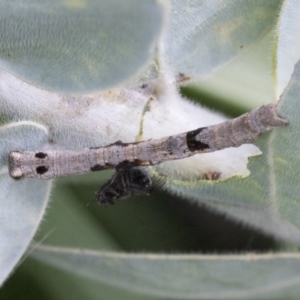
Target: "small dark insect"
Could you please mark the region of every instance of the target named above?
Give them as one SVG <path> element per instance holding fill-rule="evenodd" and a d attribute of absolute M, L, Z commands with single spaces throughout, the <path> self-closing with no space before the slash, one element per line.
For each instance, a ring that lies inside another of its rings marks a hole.
<path fill-rule="evenodd" d="M 105 184 L 101 188 L 97 194 L 96 199 L 99 204 L 104 205 L 115 204 L 116 201 L 127 198 L 137 195 L 149 195 L 153 189 L 153 185 L 152 180 L 148 173 L 142 168 L 135 167 L 133 168 L 125 169 L 120 171 L 116 171 L 112 178 Z"/>

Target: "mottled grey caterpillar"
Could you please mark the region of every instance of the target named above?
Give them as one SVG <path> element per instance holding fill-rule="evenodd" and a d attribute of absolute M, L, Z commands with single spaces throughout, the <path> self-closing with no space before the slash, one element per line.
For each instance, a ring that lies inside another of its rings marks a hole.
<path fill-rule="evenodd" d="M 43 179 L 50 179 L 55 177 L 86 173 L 92 171 L 97 171 L 113 168 L 117 171 L 108 182 L 102 186 L 96 196 L 98 203 L 102 205 L 114 204 L 118 200 L 127 198 L 132 196 L 149 194 L 154 188 L 152 179 L 147 172 L 138 166 L 148 166 L 158 164 L 164 161 L 180 159 L 199 153 L 211 152 L 230 147 L 237 147 L 243 144 L 254 142 L 261 133 L 288 124 L 287 120 L 277 117 L 275 105 L 271 104 L 261 107 L 232 120 L 227 121 L 220 124 L 197 129 L 192 131 L 164 138 L 134 143 L 123 143 L 119 141 L 111 145 L 104 147 L 89 148 L 78 150 L 56 151 L 52 150 L 42 151 L 14 151 L 9 154 L 9 171 L 12 178 L 17 179 L 37 177 Z M 218 179 L 220 173 L 213 172 L 206 175 L 206 179 Z M 165 182 L 156 182 L 156 186 L 163 185 Z"/>
<path fill-rule="evenodd" d="M 122 143 L 120 140 L 113 144 L 103 147 L 87 148 L 79 150 L 65 150 L 27 151 L 14 151 L 9 154 L 9 172 L 11 177 L 15 179 L 30 178 L 50 179 L 55 177 L 82 174 L 93 171 L 100 171 L 106 169 L 114 169 L 119 172 L 139 166 L 151 166 L 166 161 L 181 159 L 197 154 L 211 152 L 230 147 L 237 147 L 243 144 L 254 142 L 261 133 L 288 124 L 287 120 L 278 117 L 276 111 L 276 106 L 272 104 L 268 104 L 260 107 L 235 119 L 229 120 L 222 123 L 167 137 L 158 139 L 131 143 Z"/>

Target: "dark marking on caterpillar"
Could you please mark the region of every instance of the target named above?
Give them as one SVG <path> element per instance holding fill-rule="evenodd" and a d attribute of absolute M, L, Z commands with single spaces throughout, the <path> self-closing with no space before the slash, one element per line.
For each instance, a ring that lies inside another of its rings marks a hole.
<path fill-rule="evenodd" d="M 35 152 L 35 157 L 38 158 L 42 159 L 48 156 L 47 155 L 47 154 L 43 152 L 37 152 L 36 154 Z"/>
<path fill-rule="evenodd" d="M 39 173 L 41 175 L 46 173 L 49 169 L 49 168 L 43 165 L 41 166 L 36 167 L 36 171 L 38 175 Z"/>
<path fill-rule="evenodd" d="M 206 149 L 210 148 L 210 146 L 208 144 L 200 142 L 201 141 L 196 140 L 197 135 L 202 131 L 208 127 L 203 127 L 205 128 L 201 128 L 191 131 L 187 132 L 186 137 L 186 141 L 188 148 L 191 152 L 198 151 L 203 151 Z"/>

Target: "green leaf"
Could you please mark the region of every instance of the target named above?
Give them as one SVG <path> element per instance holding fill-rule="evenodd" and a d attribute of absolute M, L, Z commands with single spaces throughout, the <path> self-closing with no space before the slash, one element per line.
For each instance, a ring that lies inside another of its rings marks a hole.
<path fill-rule="evenodd" d="M 0 253 L 0 285 L 4 281 L 18 262 L 25 251 L 34 235 L 41 220 L 44 214 L 49 196 L 51 181 L 29 180 L 16 181 L 9 177 L 7 166 L 7 158 L 10 151 L 14 150 L 41 148 L 48 138 L 48 131 L 44 126 L 31 122 L 18 122 L 0 127 L 0 187 L 1 185 L 0 194 L 0 238 L 1 242 Z"/>
<path fill-rule="evenodd" d="M 132 293 L 123 289 L 110 286 L 94 281 L 80 277 L 75 274 L 67 274 L 58 269 L 42 264 L 38 261 L 34 260 L 29 257 L 25 262 L 21 264 L 17 270 L 0 291 L 0 299 L 15 299 L 30 300 L 35 299 L 62 300 L 66 300 L 66 298 L 74 300 L 104 300 L 109 299 L 132 300 L 158 300 L 155 297 L 143 296 Z"/>
<path fill-rule="evenodd" d="M 120 250 L 121 247 L 114 237 L 110 234 L 105 226 L 99 226 L 97 220 L 93 219 L 91 214 L 91 210 L 98 209 L 98 205 L 94 199 L 86 197 L 83 201 L 76 201 L 76 197 L 78 197 L 78 193 L 68 184 L 69 180 L 67 177 L 62 180 L 56 180 L 55 187 L 51 194 L 53 200 L 58 200 L 51 202 L 51 206 L 47 213 L 47 219 L 41 226 L 35 239 L 38 240 L 42 240 L 46 237 L 45 243 L 55 245 L 70 247 L 87 247 L 93 249 L 113 250 L 115 251 Z M 84 181 L 83 176 L 79 176 L 79 181 L 81 177 L 81 185 Z M 80 189 L 86 189 L 82 184 Z M 98 177 L 98 184 L 101 184 L 101 182 Z M 101 178 L 101 173 L 97 176 Z M 91 190 L 92 195 L 95 190 Z"/>
<path fill-rule="evenodd" d="M 194 94 L 204 105 L 223 112 L 229 116 L 237 116 L 237 115 L 253 109 L 264 104 L 270 103 L 274 101 L 274 79 L 270 71 L 271 58 L 273 50 L 270 46 L 274 43 L 274 37 L 275 31 L 273 30 L 268 34 L 256 45 L 227 65 L 217 70 L 214 74 L 198 82 L 192 87 L 187 87 L 183 89 L 188 91 L 188 96 L 193 92 L 192 88 L 197 90 L 198 95 Z"/>
<path fill-rule="evenodd" d="M 163 27 L 165 15 L 165 7 L 161 2 L 153 0 L 129 0 L 125 1 L 111 0 L 43 0 L 25 0 L 21 2 L 16 0 L 1 0 L 0 5 L 0 66 L 32 84 L 51 90 L 73 92 L 81 92 L 107 88 L 117 84 L 138 71 L 150 58 L 157 39 Z"/>
<path fill-rule="evenodd" d="M 299 105 L 298 100 L 300 96 L 300 64 L 298 63 L 292 78 L 281 99 L 279 107 L 279 114 L 288 119 L 289 123 L 287 127 L 274 130 L 262 136 L 257 143 L 256 143 L 263 152 L 262 156 L 251 159 L 249 168 L 251 172 L 250 176 L 246 178 L 233 178 L 223 182 L 209 182 L 205 181 L 185 182 L 168 179 L 166 187 L 172 191 L 182 196 L 197 200 L 200 203 L 205 203 L 211 207 L 225 213 L 262 230 L 284 239 L 290 241 L 300 244 L 300 207 L 298 185 L 298 171 L 300 168 L 300 159 L 298 152 L 300 145 Z"/>
<path fill-rule="evenodd" d="M 298 1 L 294 0 L 284 0 L 283 3 L 279 18 L 277 25 L 277 36 L 275 37 L 277 41 L 274 46 L 274 53 L 273 70 L 276 92 L 276 100 L 281 95 L 289 81 L 293 72 L 295 65 L 300 58 L 300 24 L 299 20 L 300 8 Z"/>
<path fill-rule="evenodd" d="M 196 1 L 190 0 L 186 1 L 176 0 L 172 0 L 172 10 L 167 33 L 162 42 L 162 63 L 166 69 L 170 70 L 172 74 L 184 73 L 193 77 L 197 77 L 210 74 L 215 69 L 220 67 L 239 56 L 247 49 L 255 44 L 273 28 L 282 1 L 248 0 L 244 1 L 234 0 L 221 2 L 217 0 L 209 1 Z"/>
<path fill-rule="evenodd" d="M 55 267 L 89 279 L 142 294 L 154 296 L 161 298 L 184 299 L 247 299 L 276 297 L 276 299 L 289 297 L 294 298 L 298 296 L 300 291 L 299 284 L 299 277 L 300 257 L 298 253 L 256 255 L 252 254 L 236 256 L 232 255 L 185 255 L 139 254 L 112 253 L 54 247 L 39 246 L 30 254 L 33 258 Z"/>

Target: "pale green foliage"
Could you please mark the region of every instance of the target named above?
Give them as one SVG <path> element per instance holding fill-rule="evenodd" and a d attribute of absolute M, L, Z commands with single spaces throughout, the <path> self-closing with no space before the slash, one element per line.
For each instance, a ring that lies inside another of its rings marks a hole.
<path fill-rule="evenodd" d="M 154 296 L 163 299 L 249 299 L 259 298 L 296 299 L 300 292 L 298 273 L 300 262 L 299 254 L 272 254 L 258 255 L 252 254 L 235 256 L 231 255 L 185 255 L 123 254 L 72 249 L 44 246 L 38 246 L 33 254 L 35 258 L 60 269 L 75 273 L 95 281 L 103 282 L 116 287 L 122 287 L 142 294 Z M 291 298 L 286 298 L 287 294 Z"/>
<path fill-rule="evenodd" d="M 0 178 L 1 182 L 0 201 L 1 208 L 0 213 L 0 220 L 1 224 L 0 237 L 1 242 L 0 251 L 1 262 L 0 275 L 0 280 L 2 283 L 24 253 L 30 241 L 33 237 L 43 216 L 48 200 L 51 182 L 41 182 L 38 180 L 17 182 L 10 179 L 7 174 L 7 159 L 9 152 L 13 149 L 20 149 L 25 148 L 32 149 L 43 146 L 47 140 L 47 136 L 48 132 L 46 128 L 38 124 L 31 122 L 21 122 L 0 127 L 0 152 L 1 153 Z"/>
<path fill-rule="evenodd" d="M 158 37 L 163 27 L 164 12 L 161 4 L 154 0 L 129 0 L 125 1 L 113 0 L 58 0 L 42 1 L 36 0 L 14 1 L 9 0 L 0 2 L 0 66 L 31 83 L 46 89 L 73 92 L 79 92 L 103 89 L 117 84 L 136 73 L 150 57 Z"/>
<path fill-rule="evenodd" d="M 225 1 L 214 0 L 208 1 L 199 1 L 189 0 L 185 1 L 177 0 L 172 0 L 171 20 L 166 35 L 162 41 L 161 49 L 162 61 L 166 69 L 170 70 L 171 74 L 176 74 L 182 72 L 190 75 L 195 80 L 200 77 L 206 76 L 238 56 L 246 49 L 253 45 L 253 42 L 262 37 L 270 31 L 270 26 L 274 21 L 274 16 L 279 8 L 280 1 L 273 1 L 267 2 L 263 0 L 249 1 L 241 1 L 237 0 Z"/>
<path fill-rule="evenodd" d="M 185 72 L 195 80 L 201 76 L 210 74 L 239 56 L 243 51 L 256 44 L 276 25 L 278 34 L 273 46 L 274 60 L 274 74 L 278 94 L 283 93 L 278 112 L 290 121 L 289 126 L 266 134 L 257 143 L 264 155 L 252 159 L 250 165 L 251 176 L 247 178 L 232 178 L 224 182 L 185 182 L 168 178 L 166 188 L 198 203 L 203 203 L 259 229 L 300 245 L 300 231 L 298 196 L 298 177 L 299 163 L 297 146 L 299 138 L 297 102 L 300 92 L 300 71 L 298 66 L 290 82 L 292 70 L 300 57 L 298 50 L 291 54 L 291 49 L 298 49 L 297 6 L 293 0 L 283 2 L 279 1 L 190 1 L 172 1 L 171 14 L 166 31 L 157 42 L 156 56 L 134 82 L 155 77 L 159 71 L 169 77 L 175 76 L 179 72 Z M 156 38 L 163 29 L 162 12 L 155 1 L 140 2 L 131 0 L 132 5 L 139 7 L 148 4 L 152 9 L 130 10 L 118 1 L 118 8 L 126 10 L 128 14 L 114 14 L 107 5 L 103 11 L 96 4 L 108 5 L 108 1 L 55 1 L 56 5 L 79 5 L 76 9 L 67 6 L 60 12 L 66 15 L 71 10 L 70 19 L 58 21 L 59 14 L 54 14 L 55 33 L 46 31 L 49 36 L 24 36 L 24 31 L 5 32 L 10 21 L 0 21 L 1 26 L 0 65 L 30 82 L 61 90 L 75 91 L 101 88 L 115 84 L 130 76 L 146 63 Z M 187 299 L 192 298 L 246 298 L 299 296 L 298 271 L 298 254 L 239 256 L 207 256 L 134 255 L 107 253 L 96 251 L 41 247 L 33 253 L 34 257 L 48 264 L 115 287 L 155 297 Z M 30 242 L 42 218 L 49 194 L 49 183 L 36 180 L 12 181 L 7 174 L 7 155 L 11 150 L 57 148 L 98 142 L 96 134 L 87 132 L 84 126 L 84 116 L 75 128 L 82 135 L 72 135 L 73 122 L 62 123 L 63 118 L 50 120 L 44 117 L 48 108 L 42 98 L 32 99 L 29 94 L 25 98 L 32 101 L 24 111 L 18 111 L 17 102 L 9 103 L 0 97 L 0 103 L 8 121 L 32 117 L 35 122 L 25 121 L 2 126 L 1 132 L 1 194 L 0 233 L 1 243 L 0 280 L 4 280 L 12 270 Z M 83 3 L 88 4 L 89 12 L 95 11 L 94 17 L 86 24 L 84 35 L 81 31 L 68 42 L 60 40 L 68 35 L 62 28 L 70 29 L 77 12 Z M 18 3 L 1 1 L 0 6 L 10 9 L 24 18 L 29 33 L 38 26 L 43 31 L 41 20 L 27 16 L 43 5 L 39 2 L 29 1 L 33 6 L 20 12 Z M 69 100 L 67 104 L 73 108 L 75 113 L 81 113 L 83 107 L 89 107 L 88 99 L 83 97 L 81 103 Z M 93 244 L 98 250 L 103 242 L 108 250 L 120 248 L 106 235 L 101 242 Z M 65 135 L 55 136 L 59 143 L 52 145 L 53 132 L 47 130 L 49 124 L 55 124 Z M 34 46 L 37 41 L 50 41 L 49 48 L 20 48 L 20 42 Z M 99 52 L 92 39 L 95 34 L 100 44 L 105 33 L 104 48 Z M 75 241 L 79 234 L 78 225 L 69 229 Z M 8 47 L 14 55 L 13 59 L 4 56 Z M 35 100 L 38 104 L 35 114 L 30 114 Z M 76 49 L 78 56 L 70 55 L 70 49 Z M 103 121 L 107 116 L 99 116 L 95 113 L 94 117 Z M 136 34 L 131 40 L 130 27 Z M 93 234 L 93 240 L 98 239 L 96 229 Z M 86 38 L 92 44 L 79 42 Z M 103 53 L 106 65 L 102 65 Z M 91 127 L 94 121 L 89 119 Z M 13 96 L 18 97 L 17 91 Z M 125 119 L 122 124 L 126 127 Z"/>
<path fill-rule="evenodd" d="M 300 30 L 299 15 L 300 11 L 299 2 L 296 0 L 288 1 L 284 0 L 282 6 L 282 8 L 277 25 L 277 34 L 275 38 L 278 45 L 274 49 L 274 69 L 273 71 L 274 75 L 275 87 L 277 95 L 277 99 L 282 94 L 293 72 L 295 64 L 299 59 L 300 47 L 299 38 L 300 40 Z"/>

